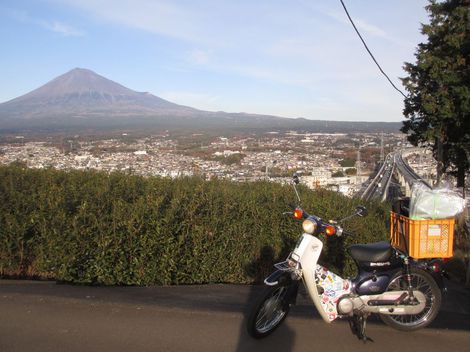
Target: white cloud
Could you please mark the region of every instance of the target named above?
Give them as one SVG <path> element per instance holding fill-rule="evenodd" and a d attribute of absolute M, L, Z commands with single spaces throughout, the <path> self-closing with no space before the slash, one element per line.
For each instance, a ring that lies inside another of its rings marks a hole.
<path fill-rule="evenodd" d="M 380 28 L 374 25 L 368 23 L 363 20 L 359 19 L 354 21 L 356 26 L 360 29 L 366 32 L 371 35 L 379 37 L 386 38 L 387 40 L 388 36 L 387 33 Z"/>
<path fill-rule="evenodd" d="M 188 57 L 188 61 L 192 64 L 201 65 L 205 65 L 209 63 L 210 61 L 210 52 L 206 50 L 196 49 L 189 52 Z"/>
<path fill-rule="evenodd" d="M 408 41 L 401 39 L 396 38 L 392 36 L 379 27 L 368 22 L 360 18 L 354 18 L 353 16 L 353 21 L 361 35 L 365 34 L 371 36 L 383 39 L 390 42 L 404 47 L 408 47 L 414 45 Z M 351 27 L 351 30 L 354 30 L 350 22 L 345 13 L 333 12 L 326 12 L 327 15 L 338 22 Z"/>
<path fill-rule="evenodd" d="M 262 1 L 248 4 L 244 2 L 235 4 L 229 1 L 221 1 L 216 3 L 200 1 L 196 2 L 151 0 L 136 0 L 132 1 L 120 0 L 60 0 L 76 8 L 83 10 L 99 20 L 142 30 L 162 36 L 181 40 L 180 44 L 198 48 L 184 51 L 182 59 L 185 63 L 198 66 L 209 71 L 235 74 L 256 79 L 303 86 L 316 82 L 329 71 L 329 75 L 338 76 L 344 74 L 346 79 L 351 75 L 364 74 L 358 70 L 343 70 L 344 55 L 349 55 L 348 60 L 358 52 L 362 55 L 362 50 L 355 41 L 353 47 L 333 34 L 322 35 L 322 26 L 315 18 L 320 17 L 322 22 L 331 17 L 337 22 L 350 25 L 343 13 L 327 13 L 311 5 L 312 14 L 307 14 L 295 6 L 287 6 Z M 358 18 L 358 26 L 367 33 L 379 37 L 388 38 L 387 34 L 380 28 Z M 291 23 L 297 18 L 295 26 Z"/>
<path fill-rule="evenodd" d="M 64 36 L 84 36 L 85 34 L 84 32 L 64 23 L 57 21 L 51 21 L 37 20 L 36 23 L 47 29 L 56 33 L 58 33 Z"/>
<path fill-rule="evenodd" d="M 63 36 L 84 36 L 85 32 L 76 28 L 72 26 L 56 20 L 47 20 L 31 17 L 27 12 L 8 9 L 10 10 L 7 11 L 10 17 L 22 23 L 28 23 L 40 26 L 45 29 L 59 34 Z"/>
<path fill-rule="evenodd" d="M 357 28 L 361 31 L 373 36 L 379 37 L 387 39 L 388 37 L 385 31 L 378 27 L 372 24 L 368 23 L 362 19 L 358 18 L 352 18 Z M 327 12 L 328 16 L 337 21 L 346 25 L 351 26 L 351 24 L 345 13 L 333 12 Z"/>
<path fill-rule="evenodd" d="M 201 33 L 200 29 L 204 23 L 210 23 L 210 20 L 205 13 L 190 5 L 184 6 L 172 2 L 159 0 L 136 0 L 132 1 L 120 0 L 103 0 L 99 1 L 93 0 L 59 0 L 56 2 L 66 3 L 74 7 L 87 12 L 97 19 L 146 31 L 152 33 L 195 43 L 208 43 L 210 40 L 206 33 Z"/>

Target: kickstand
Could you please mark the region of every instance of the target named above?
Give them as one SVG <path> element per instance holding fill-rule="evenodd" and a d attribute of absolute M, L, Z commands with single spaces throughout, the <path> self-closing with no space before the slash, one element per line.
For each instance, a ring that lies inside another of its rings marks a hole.
<path fill-rule="evenodd" d="M 365 343 L 368 341 L 374 342 L 373 340 L 366 335 L 366 324 L 368 315 L 355 315 L 349 319 L 349 322 L 352 333 L 360 340 L 361 340 Z"/>

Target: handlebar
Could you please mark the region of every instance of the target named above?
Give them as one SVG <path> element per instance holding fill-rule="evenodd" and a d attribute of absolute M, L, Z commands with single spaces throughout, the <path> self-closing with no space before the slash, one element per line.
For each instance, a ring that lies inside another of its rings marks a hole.
<path fill-rule="evenodd" d="M 294 217 L 298 220 L 306 220 L 310 219 L 316 222 L 317 233 L 324 232 L 329 236 L 336 235 L 337 237 L 354 235 L 351 232 L 344 231 L 340 223 L 346 219 L 352 218 L 354 216 L 364 216 L 363 213 L 368 211 L 363 207 L 359 207 L 361 211 L 358 211 L 359 206 L 356 210 L 356 213 L 343 219 L 339 221 L 334 221 L 332 220 L 328 221 L 324 221 L 320 218 L 314 215 L 310 215 L 301 208 L 297 206 L 293 213 Z M 289 214 L 287 211 L 282 214 Z"/>
<path fill-rule="evenodd" d="M 310 215 L 302 209 L 300 207 L 296 207 L 291 204 L 289 204 L 293 210 L 294 217 L 298 220 L 311 218 L 318 223 L 318 228 L 325 231 L 329 236 L 335 234 L 339 237 L 343 235 L 354 235 L 351 233 L 343 230 L 343 229 L 340 225 L 345 221 L 356 216 L 363 217 L 368 215 L 367 207 L 361 206 L 356 207 L 355 213 L 337 221 L 333 221 L 325 222 L 320 218 L 314 215 Z M 298 202 L 300 206 L 301 200 L 296 186 L 300 183 L 299 175 L 295 172 L 292 179 L 292 183 Z M 328 233 L 328 229 L 332 230 L 331 233 L 332 234 Z M 286 212 L 282 213 L 286 215 Z"/>

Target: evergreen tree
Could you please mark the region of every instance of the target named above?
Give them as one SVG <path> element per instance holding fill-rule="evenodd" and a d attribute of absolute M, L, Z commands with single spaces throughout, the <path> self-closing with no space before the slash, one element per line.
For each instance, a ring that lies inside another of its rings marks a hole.
<path fill-rule="evenodd" d="M 409 93 L 404 102 L 405 106 L 404 113 L 408 120 L 404 121 L 401 131 L 408 134 L 408 140 L 414 145 L 423 145 L 432 147 L 434 156 L 438 162 L 438 181 L 444 172 L 457 176 L 457 187 L 463 187 L 465 182 L 465 176 L 469 169 L 470 145 L 470 71 L 469 67 L 470 37 L 470 2 L 466 0 L 449 0 L 441 1 L 431 0 L 426 8 L 430 17 L 430 23 L 422 26 L 422 33 L 427 36 L 427 42 L 419 44 L 415 55 L 417 60 L 415 64 L 405 63 L 404 69 L 408 73 L 408 77 L 402 79 L 404 85 Z"/>

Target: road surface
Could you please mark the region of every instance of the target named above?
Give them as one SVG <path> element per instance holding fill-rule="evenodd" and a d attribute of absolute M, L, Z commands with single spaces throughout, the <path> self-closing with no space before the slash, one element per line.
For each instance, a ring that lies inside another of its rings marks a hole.
<path fill-rule="evenodd" d="M 298 306 L 294 307 L 285 323 L 274 334 L 263 340 L 253 340 L 245 332 L 244 319 L 249 303 L 261 288 L 256 286 L 220 285 L 165 287 L 97 287 L 64 285 L 52 282 L 18 281 L 0 280 L 0 352 L 29 351 L 67 351 L 205 351 L 271 351 L 326 351 L 330 352 L 343 351 L 386 351 L 470 352 L 470 291 L 460 287 L 451 289 L 436 321 L 428 328 L 412 333 L 398 332 L 384 325 L 377 319 L 369 320 L 367 334 L 375 341 L 364 344 L 351 334 L 347 322 L 341 321 L 326 325 L 314 311 L 307 298 L 300 296 Z"/>

